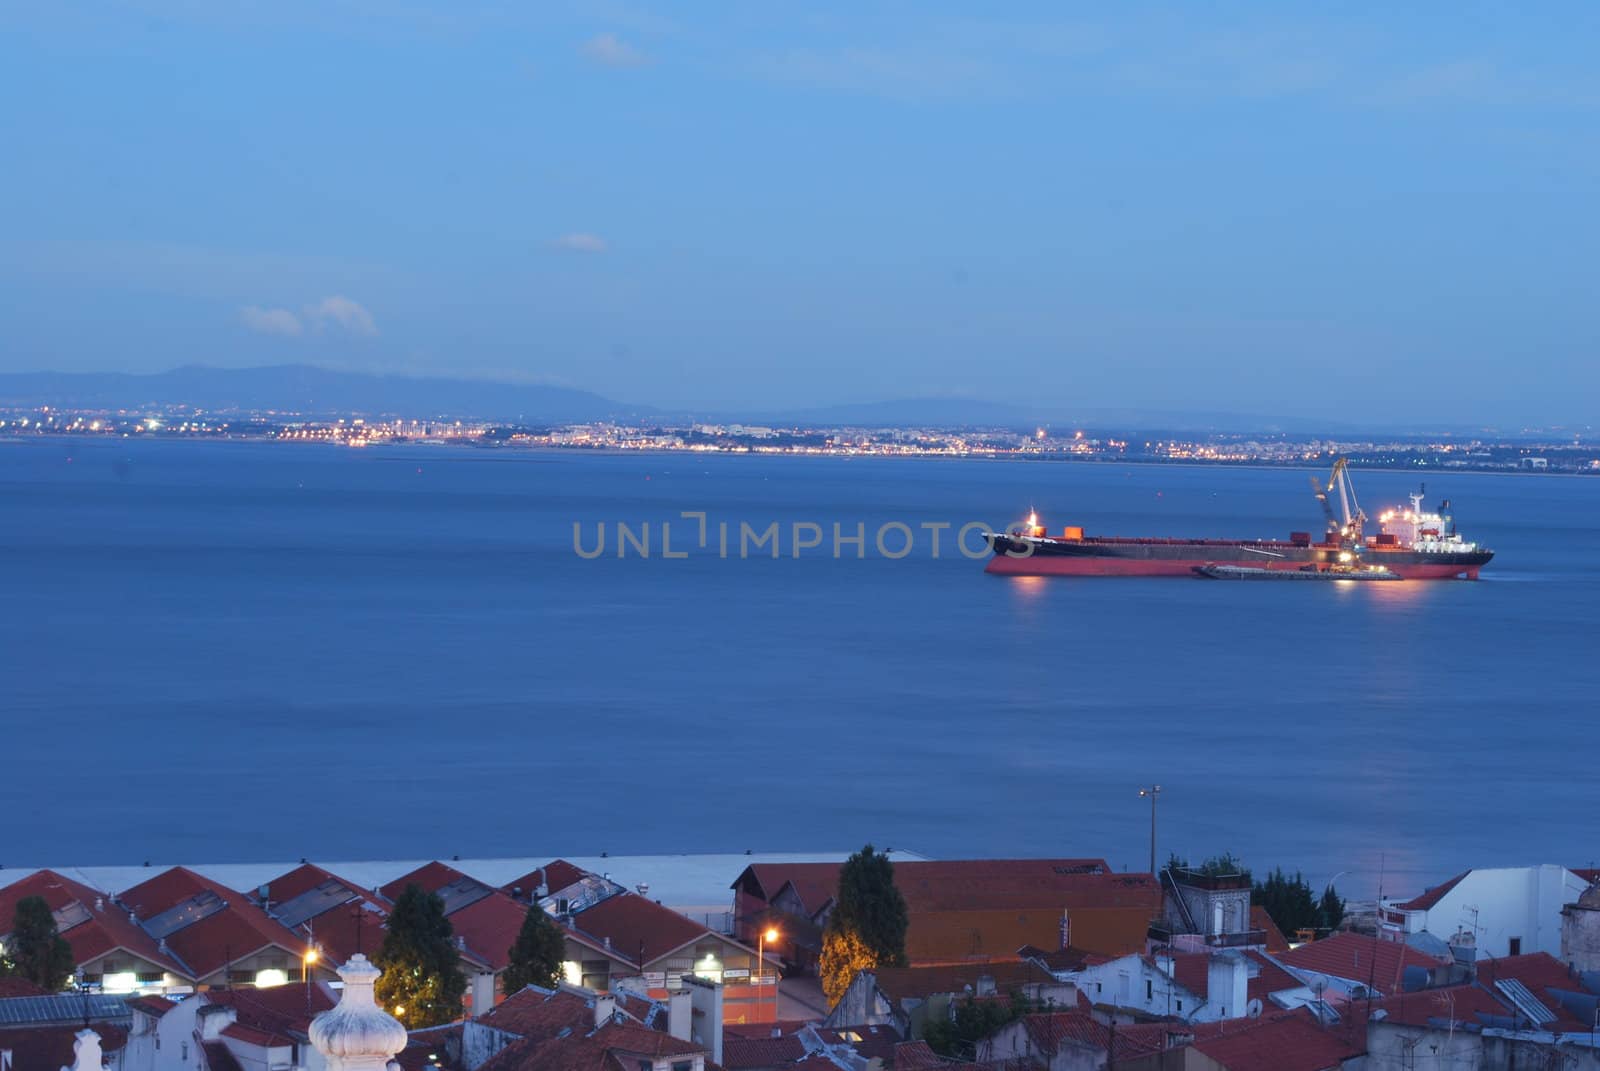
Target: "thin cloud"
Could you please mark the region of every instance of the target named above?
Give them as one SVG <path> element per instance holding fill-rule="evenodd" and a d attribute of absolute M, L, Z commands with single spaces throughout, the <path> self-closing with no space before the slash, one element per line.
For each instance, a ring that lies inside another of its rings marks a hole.
<path fill-rule="evenodd" d="M 375 336 L 378 332 L 374 318 L 364 306 L 344 296 L 335 295 L 323 298 L 320 302 L 306 306 L 304 312 L 306 320 L 320 329 L 335 327 L 356 335 Z"/>
<path fill-rule="evenodd" d="M 601 237 L 592 233 L 574 232 L 562 236 L 554 240 L 553 244 L 556 248 L 571 252 L 594 254 L 603 253 L 608 250 L 608 243 Z"/>
<path fill-rule="evenodd" d="M 648 62 L 648 57 L 641 51 L 612 33 L 600 33 L 583 44 L 580 51 L 585 58 L 598 65 L 617 68 L 625 68 L 642 66 Z"/>
<path fill-rule="evenodd" d="M 239 313 L 240 321 L 249 329 L 259 333 L 292 337 L 301 335 L 303 328 L 300 318 L 288 309 L 278 308 L 265 308 L 253 305 L 243 307 Z"/>

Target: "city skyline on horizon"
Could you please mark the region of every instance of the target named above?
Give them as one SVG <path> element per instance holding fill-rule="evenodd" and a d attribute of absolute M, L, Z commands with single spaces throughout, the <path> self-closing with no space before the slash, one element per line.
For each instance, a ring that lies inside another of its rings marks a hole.
<path fill-rule="evenodd" d="M 913 398 L 1169 411 L 1218 410 L 1366 423 L 1582 424 L 1600 381 L 1584 278 L 1600 225 L 1587 210 L 1600 170 L 1588 131 L 1600 98 L 1581 43 L 1600 16 L 1579 4 L 1540 14 L 1311 13 L 1240 4 L 1207 15 L 1156 6 L 1089 15 L 1040 6 L 979 18 L 957 8 L 674 11 L 592 3 L 522 13 L 469 4 L 438 12 L 327 11 L 309 4 L 204 13 L 147 0 L 111 13 L 67 6 L 9 13 L 8 83 L 40 103 L 6 123 L 19 165 L 0 177 L 0 195 L 24 208 L 0 244 L 2 372 L 115 370 L 148 373 L 192 363 L 238 367 L 301 363 L 378 373 L 549 383 L 665 410 L 770 411 Z"/>

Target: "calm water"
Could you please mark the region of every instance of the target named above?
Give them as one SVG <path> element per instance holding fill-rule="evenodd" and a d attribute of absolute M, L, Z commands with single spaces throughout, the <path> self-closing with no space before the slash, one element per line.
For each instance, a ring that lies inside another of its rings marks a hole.
<path fill-rule="evenodd" d="M 1137 785 L 1162 783 L 1161 854 L 1233 851 L 1260 869 L 1281 863 L 1368 893 L 1383 866 L 1390 889 L 1418 886 L 1471 864 L 1588 863 L 1600 854 L 1593 840 L 1596 599 L 1600 594 L 1600 481 L 1435 474 L 1430 491 L 1452 498 L 1464 531 L 1499 551 L 1480 584 L 1244 585 L 1167 580 L 992 579 L 945 540 L 935 560 L 925 531 L 904 560 L 832 558 L 827 547 L 792 560 L 578 558 L 571 523 L 654 522 L 702 508 L 716 521 L 843 523 L 1009 521 L 1033 503 L 1052 524 L 1083 523 L 1091 532 L 1259 537 L 1318 526 L 1303 472 L 1102 465 L 501 453 L 419 447 L 358 451 L 316 446 L 61 441 L 0 445 L 0 691 L 6 712 L 0 785 L 0 864 L 829 848 L 873 842 L 936 854 L 1094 854 L 1137 869 L 1147 865 L 1149 813 Z M 1412 488 L 1403 474 L 1358 474 L 1368 511 Z"/>

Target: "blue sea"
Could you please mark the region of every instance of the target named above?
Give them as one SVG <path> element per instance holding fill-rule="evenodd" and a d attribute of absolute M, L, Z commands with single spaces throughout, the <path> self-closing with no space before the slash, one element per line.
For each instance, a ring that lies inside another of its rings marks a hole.
<path fill-rule="evenodd" d="M 1034 507 L 1052 527 L 1080 523 L 1092 534 L 1276 537 L 1321 524 L 1304 471 L 1144 465 L 569 452 L 63 439 L 0 443 L 0 750 L 0 865 L 767 850 L 846 850 L 867 841 L 937 856 L 1089 854 L 1135 870 L 1148 866 L 1150 813 L 1139 786 L 1161 784 L 1157 851 L 1195 858 L 1229 850 L 1259 870 L 1281 865 L 1360 894 L 1418 889 L 1468 866 L 1594 862 L 1597 604 L 1600 600 L 1600 480 L 1429 472 L 1430 499 L 1449 498 L 1464 532 L 1498 552 L 1480 582 L 1258 586 L 1165 579 L 991 578 L 955 544 L 964 523 L 1005 524 Z M 1421 475 L 1357 472 L 1363 506 L 1402 503 Z M 617 551 L 617 523 L 651 531 L 651 556 Z M 776 521 L 780 546 L 739 554 L 740 524 L 760 534 Z M 661 556 L 662 522 L 686 558 Z M 833 549 L 833 524 L 867 542 Z"/>

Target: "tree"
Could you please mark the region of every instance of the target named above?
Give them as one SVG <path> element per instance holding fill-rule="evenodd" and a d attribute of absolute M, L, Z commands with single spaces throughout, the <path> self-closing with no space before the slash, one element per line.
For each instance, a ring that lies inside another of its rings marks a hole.
<path fill-rule="evenodd" d="M 947 1057 L 971 1059 L 975 1057 L 977 1043 L 1002 1027 L 1030 1013 L 1045 1010 L 1043 1004 L 1036 1004 L 1020 991 L 1010 993 L 1009 1000 L 977 999 L 970 995 L 960 1002 L 952 1002 L 947 1018 L 930 1016 L 923 1029 L 923 1038 L 936 1053 Z"/>
<path fill-rule="evenodd" d="M 50 906 L 41 896 L 29 896 L 20 900 L 16 906 L 3 957 L 0 961 L 0 973 L 23 977 L 47 992 L 62 991 L 73 972 L 74 958 L 70 943 L 60 936 Z"/>
<path fill-rule="evenodd" d="M 387 923 L 387 933 L 375 963 L 383 972 L 376 985 L 377 1000 L 410 1030 L 438 1025 L 460 1018 L 463 1012 L 462 998 L 467 987 L 451 925 L 445 915 L 443 901 L 437 894 L 424 892 L 419 886 L 409 883 L 396 901 Z"/>
<path fill-rule="evenodd" d="M 1273 870 L 1264 882 L 1256 882 L 1252 889 L 1251 903 L 1264 907 L 1276 926 L 1291 940 L 1299 929 L 1317 929 L 1321 920 L 1318 906 L 1308 883 L 1298 870 L 1291 878 L 1280 867 Z"/>
<path fill-rule="evenodd" d="M 542 908 L 535 904 L 528 911 L 516 940 L 509 950 L 509 963 L 504 975 L 504 990 L 507 995 L 520 991 L 529 984 L 552 989 L 561 977 L 561 966 L 565 956 L 565 940 L 560 929 Z"/>
<path fill-rule="evenodd" d="M 851 931 L 836 931 L 831 924 L 825 932 L 819 960 L 819 970 L 825 995 L 830 1006 L 835 1005 L 844 994 L 858 971 L 874 969 L 879 961 L 857 934 Z"/>
<path fill-rule="evenodd" d="M 841 869 L 836 901 L 825 931 L 822 952 L 824 989 L 831 1003 L 843 995 L 856 971 L 881 966 L 906 966 L 905 939 L 908 923 L 905 901 L 894 883 L 894 869 L 886 853 L 879 853 L 869 844 L 849 858 Z"/>
<path fill-rule="evenodd" d="M 1322 928 L 1330 931 L 1337 930 L 1341 925 L 1345 915 L 1345 901 L 1337 893 L 1331 883 L 1325 890 L 1318 904 L 1318 911 Z"/>

